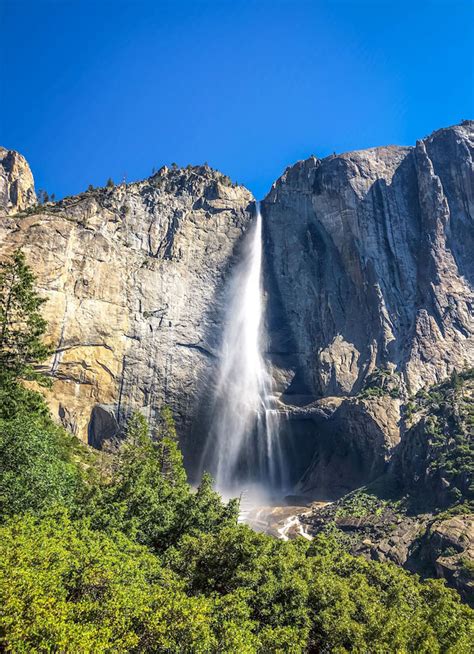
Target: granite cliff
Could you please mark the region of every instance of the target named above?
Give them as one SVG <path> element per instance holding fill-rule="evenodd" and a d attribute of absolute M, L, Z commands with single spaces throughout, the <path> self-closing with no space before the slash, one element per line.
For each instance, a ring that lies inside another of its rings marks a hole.
<path fill-rule="evenodd" d="M 301 491 L 336 497 L 379 476 L 396 450 L 403 427 L 400 410 L 408 395 L 474 363 L 473 326 L 474 239 L 473 122 L 439 130 L 411 147 L 382 147 L 319 159 L 311 157 L 288 168 L 262 203 L 269 338 L 268 355 L 285 420 L 286 444 L 295 452 L 293 481 Z M 46 367 L 54 382 L 47 396 L 55 416 L 82 439 L 97 447 L 116 437 L 130 409 L 138 407 L 150 415 L 164 401 L 175 411 L 189 465 L 197 454 L 205 427 L 205 410 L 222 324 L 222 299 L 227 273 L 238 256 L 239 241 L 253 215 L 253 196 L 210 167 L 165 168 L 145 181 L 92 190 L 56 203 L 36 205 L 32 175 L 24 159 L 15 152 L 0 149 L 0 257 L 21 246 L 48 301 L 44 307 L 54 354 Z"/>
<path fill-rule="evenodd" d="M 33 176 L 28 164 L 23 156 L 15 151 L 0 147 L 0 214 L 13 214 L 25 209 L 35 204 L 36 198 Z"/>
<path fill-rule="evenodd" d="M 40 290 L 47 299 L 44 313 L 49 325 L 48 338 L 55 352 L 45 369 L 54 382 L 47 396 L 53 413 L 72 432 L 97 447 L 114 438 L 132 408 L 140 408 L 152 417 L 155 409 L 165 402 L 172 406 L 182 433 L 186 432 L 197 410 L 202 383 L 214 358 L 213 336 L 217 339 L 220 293 L 225 273 L 231 264 L 235 249 L 251 215 L 252 196 L 245 188 L 232 184 L 228 178 L 206 166 L 185 169 L 163 168 L 149 179 L 137 183 L 93 190 L 57 203 L 30 206 L 27 210 L 11 215 L 10 206 L 1 221 L 0 237 L 2 256 L 21 247 L 37 277 Z M 18 187 L 32 175 L 25 167 L 17 181 Z"/>
<path fill-rule="evenodd" d="M 292 384 L 283 392 L 318 396 L 356 394 L 376 367 L 391 367 L 401 375 L 403 384 L 411 393 L 426 385 L 437 383 L 456 368 L 471 364 L 474 357 L 472 304 L 474 273 L 474 202 L 473 169 L 474 123 L 443 129 L 418 142 L 416 147 L 383 147 L 319 159 L 312 157 L 289 168 L 275 184 L 264 202 L 268 260 L 273 282 L 270 291 L 278 294 L 284 317 L 273 330 L 277 341 L 279 325 L 289 329 L 291 344 L 276 346 L 283 351 L 292 372 Z"/>
<path fill-rule="evenodd" d="M 382 147 L 318 159 L 313 156 L 288 168 L 262 203 L 266 226 L 267 281 L 269 298 L 270 352 L 277 382 L 296 438 L 313 441 L 313 461 L 300 482 L 302 490 L 337 495 L 379 475 L 400 439 L 400 400 L 474 363 L 473 283 L 474 279 L 474 183 L 473 166 L 474 122 L 465 120 L 461 125 L 439 130 L 411 147 Z"/>

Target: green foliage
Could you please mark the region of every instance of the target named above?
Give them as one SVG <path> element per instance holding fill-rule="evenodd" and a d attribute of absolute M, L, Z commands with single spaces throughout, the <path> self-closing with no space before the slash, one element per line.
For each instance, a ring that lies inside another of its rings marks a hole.
<path fill-rule="evenodd" d="M 46 322 L 41 316 L 39 310 L 44 301 L 37 293 L 34 288 L 35 278 L 25 261 L 25 257 L 18 249 L 9 261 L 0 263 L 0 381 L 5 382 L 6 378 L 15 379 L 19 378 L 26 379 L 39 378 L 32 365 L 43 360 L 48 356 L 49 350 L 41 340 L 46 328 Z"/>
<path fill-rule="evenodd" d="M 224 526 L 229 525 L 237 524 L 239 512 L 239 502 L 236 498 L 231 500 L 225 505 L 220 496 L 213 488 L 213 482 L 212 478 L 208 473 L 204 473 L 200 484 L 195 494 L 190 494 L 189 499 L 184 514 L 184 521 L 182 527 L 182 531 L 188 533 L 209 533 Z"/>
<path fill-rule="evenodd" d="M 71 443 L 73 438 L 53 423 L 45 413 L 18 410 L 12 419 L 0 418 L 0 519 L 26 511 L 38 512 L 56 503 L 60 503 L 66 506 L 73 506 L 83 489 L 82 473 L 74 458 Z"/>
<path fill-rule="evenodd" d="M 343 497 L 343 501 L 340 501 L 334 515 L 335 518 L 346 517 L 354 517 L 377 516 L 382 514 L 388 503 L 375 495 L 368 493 L 363 490 L 357 490 Z"/>
<path fill-rule="evenodd" d="M 416 410 L 416 405 L 413 401 L 409 401 L 405 406 L 405 416 L 407 420 L 410 420 L 414 414 Z"/>
<path fill-rule="evenodd" d="M 207 474 L 194 494 L 186 483 L 170 412 L 166 408 L 152 438 L 147 423 L 140 413 L 130 417 L 126 440 L 109 474 L 80 480 L 78 459 L 85 464 L 71 440 L 58 427 L 54 441 L 52 426 L 44 415 L 19 414 L 9 423 L 8 440 L 0 451 L 3 468 L 18 472 L 18 483 L 10 487 L 14 474 L 8 475 L 2 489 L 4 518 L 11 516 L 0 532 L 0 641 L 5 651 L 124 652 L 177 652 L 281 653 L 370 651 L 375 642 L 378 651 L 435 652 L 469 652 L 469 609 L 461 605 L 456 594 L 437 582 L 424 583 L 392 565 L 369 562 L 346 554 L 332 536 L 319 537 L 310 544 L 303 539 L 286 543 L 255 532 L 237 522 L 238 503 L 223 505 Z M 87 484 L 96 488 L 92 496 L 83 490 Z M 16 448 L 13 433 L 21 438 Z"/>
<path fill-rule="evenodd" d="M 247 617 L 255 626 L 255 632 L 260 644 L 258 651 L 335 652 L 374 651 L 438 652 L 445 651 L 468 652 L 470 647 L 469 632 L 470 609 L 460 606 L 455 593 L 446 590 L 441 582 L 420 583 L 416 578 L 393 565 L 372 562 L 345 554 L 332 538 L 318 537 L 309 545 L 304 541 L 284 543 L 256 533 L 242 526 L 228 526 L 220 532 L 183 537 L 179 547 L 168 551 L 165 561 L 186 583 L 187 592 L 197 597 L 218 595 L 223 598 L 239 597 L 250 610 Z"/>
<path fill-rule="evenodd" d="M 87 520 L 72 521 L 63 509 L 47 515 L 41 520 L 28 516 L 15 518 L 0 530 L 0 598 L 1 612 L 0 643 L 4 652 L 78 652 L 95 654 L 109 652 L 167 652 L 179 654 L 184 651 L 203 653 L 215 650 L 216 640 L 212 632 L 212 600 L 185 596 L 178 579 L 162 568 L 158 558 L 120 533 L 110 535 L 91 529 Z"/>
<path fill-rule="evenodd" d="M 422 581 L 397 567 L 350 556 L 330 532 L 309 543 L 302 538 L 288 543 L 252 531 L 238 522 L 238 501 L 223 504 L 207 474 L 195 491 L 188 486 L 170 409 L 164 406 L 157 424 L 150 427 L 139 412 L 130 417 L 125 441 L 106 469 L 100 467 L 100 460 L 53 423 L 39 395 L 22 387 L 18 379 L 41 351 L 39 342 L 0 381 L 0 649 L 5 652 L 124 653 L 160 652 L 171 654 L 278 654 L 373 652 L 470 653 L 472 613 L 442 581 Z M 356 514 L 372 506 L 369 496 L 355 494 L 347 509 Z M 26 297 L 31 299 L 31 281 L 28 277 Z"/>
<path fill-rule="evenodd" d="M 460 559 L 461 568 L 462 574 L 466 577 L 471 581 L 474 581 L 474 561 L 466 556 L 462 556 Z"/>
<path fill-rule="evenodd" d="M 169 408 L 165 406 L 161 411 L 160 422 L 151 437 L 146 419 L 139 413 L 134 413 L 129 420 L 126 439 L 119 453 L 113 478 L 97 492 L 89 508 L 96 526 L 105 529 L 118 529 L 158 552 L 163 551 L 178 540 L 184 532 L 212 530 L 229 521 L 237 522 L 238 504 L 234 501 L 224 506 L 219 495 L 213 491 L 211 478 L 205 475 L 196 493 L 192 492 L 188 484 L 177 440 L 173 417 Z"/>
<path fill-rule="evenodd" d="M 358 651 L 395 652 L 468 652 L 470 647 L 470 609 L 459 606 L 455 594 L 447 592 L 442 582 L 433 580 L 423 583 L 393 565 L 375 563 L 360 557 L 353 557 L 341 551 L 326 548 L 324 553 L 320 554 L 320 545 L 317 539 L 310 547 L 310 553 L 316 549 L 316 555 L 312 564 L 312 574 L 313 582 L 309 599 L 313 618 L 311 640 L 316 652 L 327 647 L 327 651 L 348 652 Z"/>
<path fill-rule="evenodd" d="M 106 185 L 107 188 L 114 188 L 115 185 L 113 180 L 111 179 L 113 178 L 108 178 Z"/>
<path fill-rule="evenodd" d="M 444 506 L 453 505 L 460 501 L 472 502 L 474 498 L 474 489 L 472 485 L 474 474 L 474 423 L 474 374 L 471 369 L 461 373 L 454 372 L 450 379 L 435 387 L 419 392 L 415 399 L 417 412 L 421 417 L 419 421 L 413 428 L 419 446 L 416 461 L 418 468 L 416 475 L 429 489 L 442 487 L 442 491 L 437 490 L 437 496 L 442 496 Z M 409 475 L 415 476 L 409 467 Z"/>
<path fill-rule="evenodd" d="M 8 375 L 0 375 L 0 418 L 6 419 L 10 419 L 20 412 L 24 414 L 38 415 L 49 416 L 49 410 L 42 397 L 39 393 L 25 387 L 17 380 Z"/>
<path fill-rule="evenodd" d="M 400 397 L 400 378 L 399 374 L 388 369 L 384 368 L 376 368 L 367 378 L 363 389 L 358 396 L 362 399 L 389 396 L 395 399 Z"/>
<path fill-rule="evenodd" d="M 140 413 L 134 413 L 129 421 L 126 440 L 119 453 L 115 473 L 111 481 L 101 489 L 94 500 L 94 520 L 97 527 L 111 529 L 120 529 L 141 543 L 159 550 L 163 550 L 179 529 L 181 515 L 188 501 L 190 491 L 182 463 L 182 458 L 175 439 L 169 434 L 173 426 L 166 425 L 158 430 L 155 440 L 151 438 L 146 420 Z"/>

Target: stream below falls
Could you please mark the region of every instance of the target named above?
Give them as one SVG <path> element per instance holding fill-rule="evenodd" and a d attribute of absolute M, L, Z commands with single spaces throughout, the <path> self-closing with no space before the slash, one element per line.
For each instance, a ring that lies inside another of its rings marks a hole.
<path fill-rule="evenodd" d="M 312 540 L 312 536 L 308 533 L 307 526 L 299 517 L 311 514 L 314 508 L 321 508 L 329 503 L 327 502 L 313 502 L 309 507 L 307 503 L 303 505 L 295 504 L 290 505 L 278 504 L 253 505 L 245 501 L 245 495 L 241 500 L 241 508 L 239 516 L 239 522 L 249 525 L 254 531 L 261 532 L 268 534 L 285 541 L 301 536 L 308 540 Z"/>

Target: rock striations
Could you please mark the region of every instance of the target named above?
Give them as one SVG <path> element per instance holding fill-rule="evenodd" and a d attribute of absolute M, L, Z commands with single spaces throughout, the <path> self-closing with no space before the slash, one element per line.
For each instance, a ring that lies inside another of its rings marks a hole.
<path fill-rule="evenodd" d="M 264 201 L 268 259 L 272 282 L 269 293 L 278 295 L 280 314 L 273 328 L 273 348 L 281 354 L 283 367 L 291 371 L 285 393 L 313 397 L 354 394 L 361 390 L 375 368 L 390 367 L 400 373 L 404 387 L 411 392 L 438 382 L 454 370 L 474 363 L 473 323 L 474 241 L 474 189 L 473 170 L 474 122 L 438 131 L 413 147 L 382 147 L 320 159 L 312 157 L 287 169 Z"/>
<path fill-rule="evenodd" d="M 290 421 L 290 432 L 313 457 L 300 482 L 300 490 L 335 497 L 378 476 L 395 449 L 400 435 L 400 399 L 474 364 L 474 163 L 474 121 L 464 121 L 461 125 L 439 130 L 411 147 L 381 147 L 319 159 L 312 157 L 288 168 L 263 201 L 269 306 L 270 352 L 276 381 Z"/>
<path fill-rule="evenodd" d="M 380 474 L 399 440 L 400 404 L 408 394 L 440 381 L 454 370 L 474 365 L 473 327 L 474 239 L 473 122 L 439 130 L 413 147 L 382 147 L 321 159 L 312 157 L 287 169 L 263 202 L 269 341 L 269 357 L 290 436 L 305 453 L 297 474 L 300 490 L 338 495 Z M 253 210 L 252 194 L 206 166 L 164 169 L 143 182 L 93 190 L 59 202 L 36 206 L 32 175 L 22 156 L 0 148 L 0 257 L 22 247 L 48 301 L 44 308 L 55 353 L 47 367 L 54 382 L 48 397 L 54 413 L 70 430 L 97 447 L 116 435 L 132 407 L 152 414 L 163 401 L 172 405 L 181 433 L 198 444 L 201 417 L 222 325 L 222 288 Z"/>
<path fill-rule="evenodd" d="M 195 412 L 202 381 L 214 356 L 212 339 L 219 313 L 219 293 L 236 246 L 251 215 L 252 194 L 243 187 L 232 185 L 227 177 L 204 166 L 181 170 L 164 168 L 143 182 L 90 191 L 58 203 L 36 206 L 28 211 L 1 219 L 1 251 L 4 256 L 19 246 L 23 249 L 38 278 L 40 287 L 47 298 L 44 313 L 49 325 L 49 339 L 56 350 L 47 368 L 54 381 L 49 397 L 54 414 L 74 433 L 95 446 L 115 436 L 132 408 L 140 408 L 149 415 L 165 401 L 171 405 L 184 432 Z"/>

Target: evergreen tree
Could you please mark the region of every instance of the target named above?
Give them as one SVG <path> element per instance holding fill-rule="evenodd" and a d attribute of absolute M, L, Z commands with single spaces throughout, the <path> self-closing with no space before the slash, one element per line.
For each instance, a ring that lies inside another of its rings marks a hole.
<path fill-rule="evenodd" d="M 0 380 L 35 379 L 41 381 L 42 377 L 34 372 L 33 365 L 42 361 L 48 356 L 49 350 L 45 345 L 42 338 L 46 328 L 46 322 L 38 311 L 45 300 L 38 295 L 34 287 L 35 277 L 26 263 L 23 253 L 18 249 L 9 261 L 0 263 Z"/>
<path fill-rule="evenodd" d="M 457 392 L 461 390 L 462 389 L 463 381 L 456 369 L 453 370 L 451 381 L 452 379 L 452 384 L 455 392 Z"/>
<path fill-rule="evenodd" d="M 128 420 L 126 434 L 126 438 L 130 446 L 134 448 L 137 448 L 146 444 L 149 436 L 149 431 L 148 424 L 144 416 L 139 411 L 135 411 Z"/>
<path fill-rule="evenodd" d="M 13 410 L 10 401 L 8 411 L 4 411 L 3 393 L 0 392 L 0 522 L 6 517 L 25 512 L 39 512 L 56 502 L 70 507 L 74 505 L 83 487 L 81 480 L 81 467 L 76 463 L 77 454 L 73 449 L 73 437 L 69 436 L 62 428 L 54 424 L 51 418 L 38 412 L 32 404 L 31 400 L 27 403 L 18 384 L 19 395 L 17 405 Z"/>
<path fill-rule="evenodd" d="M 113 188 L 115 185 L 113 180 L 111 179 L 113 178 L 109 178 L 106 185 L 108 189 L 109 188 Z"/>
<path fill-rule="evenodd" d="M 152 438 L 145 418 L 138 411 L 131 415 L 127 428 L 127 437 L 121 448 L 118 459 L 116 471 L 111 482 L 97 499 L 97 505 L 94 511 L 94 523 L 102 528 L 117 528 L 134 537 L 139 542 L 160 551 L 175 540 L 190 493 L 178 445 L 172 435 L 174 428 L 170 415 L 165 411 L 166 422 Z"/>
<path fill-rule="evenodd" d="M 165 405 L 161 410 L 159 427 L 156 436 L 157 441 L 156 448 L 158 457 L 161 463 L 161 474 L 173 485 L 181 486 L 186 483 L 186 475 L 183 463 L 182 455 L 178 445 L 178 441 L 174 419 L 170 407 Z"/>
<path fill-rule="evenodd" d="M 48 194 L 45 190 L 39 189 L 37 195 L 39 203 L 42 204 L 48 203 L 50 199 Z"/>
<path fill-rule="evenodd" d="M 184 514 L 184 518 L 181 529 L 182 533 L 194 533 L 205 532 L 209 533 L 214 532 L 226 526 L 233 525 L 237 525 L 239 514 L 240 504 L 238 499 L 231 499 L 227 504 L 223 503 L 222 499 L 218 492 L 214 489 L 214 483 L 210 474 L 205 471 L 196 492 L 190 495 L 188 505 Z"/>

